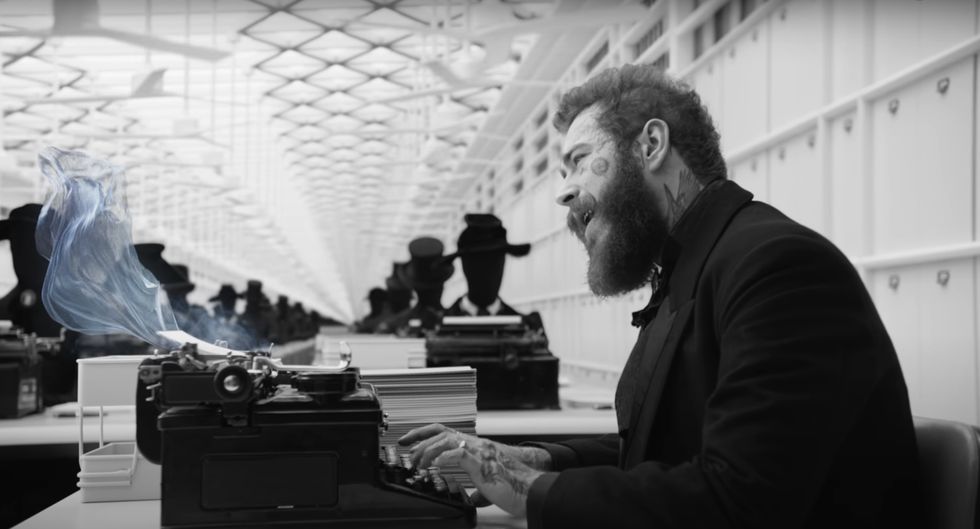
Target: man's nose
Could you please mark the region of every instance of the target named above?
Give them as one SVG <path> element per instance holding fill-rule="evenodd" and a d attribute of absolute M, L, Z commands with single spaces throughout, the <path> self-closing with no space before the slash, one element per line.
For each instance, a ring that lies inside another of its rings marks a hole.
<path fill-rule="evenodd" d="M 572 203 L 580 194 L 580 188 L 576 185 L 569 185 L 568 181 L 566 180 L 555 199 L 558 205 L 563 206 L 570 207 Z"/>

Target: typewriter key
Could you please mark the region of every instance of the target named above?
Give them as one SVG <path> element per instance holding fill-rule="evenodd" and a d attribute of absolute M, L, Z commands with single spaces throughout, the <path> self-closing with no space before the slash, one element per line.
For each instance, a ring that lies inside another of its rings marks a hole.
<path fill-rule="evenodd" d="M 388 466 L 398 466 L 399 462 L 399 459 L 396 451 L 396 447 L 392 445 L 388 445 L 385 447 L 387 459 Z"/>
<path fill-rule="evenodd" d="M 407 470 L 411 470 L 413 467 L 411 460 L 411 456 L 406 454 L 400 456 L 401 458 L 401 466 Z"/>

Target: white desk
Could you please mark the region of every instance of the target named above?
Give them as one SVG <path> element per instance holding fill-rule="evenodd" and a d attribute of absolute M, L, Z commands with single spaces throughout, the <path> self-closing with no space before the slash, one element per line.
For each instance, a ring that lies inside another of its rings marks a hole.
<path fill-rule="evenodd" d="M 53 417 L 41 412 L 18 419 L 0 419 L 0 446 L 71 444 L 77 444 L 79 440 L 79 428 L 78 419 L 73 417 Z M 129 441 L 135 440 L 135 411 L 128 409 L 112 409 L 105 412 L 103 434 L 106 442 Z M 99 416 L 85 416 L 84 421 L 84 442 L 99 442 Z"/>
<path fill-rule="evenodd" d="M 573 409 L 559 410 L 487 411 L 479 413 L 477 419 L 477 431 L 479 435 L 490 436 L 513 435 L 596 435 L 617 432 L 616 416 L 613 410 Z M 77 444 L 79 430 L 77 418 L 57 418 L 42 414 L 37 414 L 18 419 L 0 420 L 0 446 L 71 444 Z M 106 412 L 103 433 L 105 442 L 135 441 L 135 412 L 128 410 L 113 409 Z M 99 417 L 85 417 L 85 442 L 99 442 Z"/>
<path fill-rule="evenodd" d="M 113 502 L 109 503 L 81 503 L 81 493 L 77 492 L 18 525 L 14 529 L 158 529 L 160 517 L 160 501 Z M 526 529 L 526 520 L 513 517 L 495 506 L 478 509 L 478 528 L 489 529 Z M 397 528 L 399 524 L 393 524 L 392 528 Z"/>

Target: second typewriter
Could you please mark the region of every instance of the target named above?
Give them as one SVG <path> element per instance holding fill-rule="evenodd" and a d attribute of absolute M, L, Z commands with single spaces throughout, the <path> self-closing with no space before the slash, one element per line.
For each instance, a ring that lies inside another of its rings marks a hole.
<path fill-rule="evenodd" d="M 477 410 L 524 409 L 559 409 L 558 381 L 560 360 L 549 351 L 547 338 L 537 313 L 526 316 L 445 317 L 435 330 L 427 333 L 427 367 L 468 366 L 476 368 L 477 384 Z"/>

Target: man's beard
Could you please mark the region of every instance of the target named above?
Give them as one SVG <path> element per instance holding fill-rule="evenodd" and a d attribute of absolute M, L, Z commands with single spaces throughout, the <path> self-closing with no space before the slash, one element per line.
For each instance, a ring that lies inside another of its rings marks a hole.
<path fill-rule="evenodd" d="M 665 217 L 661 213 L 656 197 L 645 181 L 641 166 L 628 146 L 617 150 L 617 172 L 611 175 L 600 204 L 591 196 L 584 196 L 572 206 L 567 219 L 569 229 L 583 242 L 589 255 L 587 277 L 591 292 L 600 297 L 610 297 L 626 293 L 642 287 L 651 280 L 658 250 L 662 248 L 669 231 Z M 593 235 L 586 241 L 586 226 L 581 219 L 584 212 L 592 212 L 590 223 L 604 222 L 604 236 Z"/>

